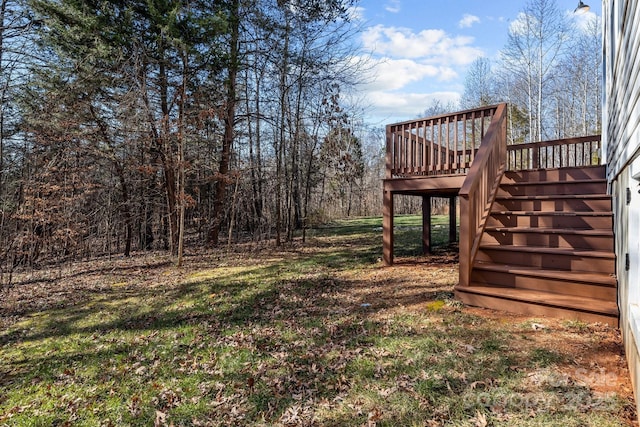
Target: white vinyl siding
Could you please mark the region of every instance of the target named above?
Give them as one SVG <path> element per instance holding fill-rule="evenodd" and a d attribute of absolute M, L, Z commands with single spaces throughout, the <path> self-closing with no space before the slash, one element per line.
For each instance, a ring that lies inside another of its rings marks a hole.
<path fill-rule="evenodd" d="M 620 312 L 620 325 L 635 394 L 637 408 L 640 400 L 640 320 L 640 110 L 640 7 L 637 0 L 603 0 L 603 49 L 604 67 L 603 150 L 607 165 L 607 175 L 613 197 L 614 225 L 616 260 L 616 273 L 618 284 L 618 301 Z"/>
<path fill-rule="evenodd" d="M 640 8 L 637 1 L 605 1 L 605 15 L 607 19 L 604 35 L 604 46 L 607 63 L 606 106 L 605 157 L 609 163 L 608 174 L 610 180 L 614 179 L 633 158 L 638 150 L 637 137 L 640 133 L 640 33 L 638 29 L 640 25 Z"/>

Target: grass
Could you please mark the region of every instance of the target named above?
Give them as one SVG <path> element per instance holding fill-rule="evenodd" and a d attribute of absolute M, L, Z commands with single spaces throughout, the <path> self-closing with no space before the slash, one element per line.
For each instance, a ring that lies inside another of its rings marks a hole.
<path fill-rule="evenodd" d="M 244 246 L 233 252 L 214 251 L 189 254 L 186 268 L 176 269 L 161 255 L 79 264 L 45 277 L 24 277 L 22 284 L 2 291 L 0 346 L 0 426 L 145 426 L 149 425 L 368 426 L 623 426 L 634 417 L 630 393 L 618 384 L 627 384 L 617 331 L 602 325 L 534 319 L 545 329 L 531 329 L 532 319 L 467 308 L 452 300 L 452 287 L 457 281 L 456 255 L 442 250 L 432 257 L 420 256 L 420 217 L 397 218 L 398 267 L 384 268 L 380 265 L 381 237 L 379 217 L 342 221 L 309 232 L 308 242 L 280 250 Z M 444 248 L 448 233 L 446 216 L 435 220 L 436 241 Z M 593 367 L 593 361 L 607 367 L 604 372 Z"/>

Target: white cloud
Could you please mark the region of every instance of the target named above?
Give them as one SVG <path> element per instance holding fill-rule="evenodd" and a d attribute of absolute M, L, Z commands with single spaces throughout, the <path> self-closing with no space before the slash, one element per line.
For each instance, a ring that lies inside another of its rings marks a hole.
<path fill-rule="evenodd" d="M 446 66 L 439 66 L 410 59 L 393 59 L 385 57 L 374 61 L 371 65 L 369 84 L 366 86 L 371 90 L 379 90 L 392 91 L 401 89 L 411 83 L 420 81 L 426 78 L 431 78 L 441 81 L 449 81 L 458 77 L 458 73 L 453 68 Z"/>
<path fill-rule="evenodd" d="M 530 21 L 530 17 L 524 12 L 519 12 L 518 16 L 509 24 L 509 33 L 516 35 L 527 35 L 529 27 L 534 24 Z"/>
<path fill-rule="evenodd" d="M 480 23 L 480 18 L 476 16 L 468 14 L 464 14 L 462 19 L 460 20 L 458 24 L 460 28 L 468 28 L 472 27 L 474 23 Z"/>
<path fill-rule="evenodd" d="M 363 34 L 362 39 L 365 48 L 376 54 L 392 57 L 417 58 L 436 64 L 452 64 L 465 65 L 470 63 L 483 54 L 482 50 L 473 46 L 474 38 L 463 36 L 450 36 L 442 29 L 428 29 L 415 33 L 406 28 L 388 27 L 379 25 L 368 28 Z"/>
<path fill-rule="evenodd" d="M 410 119 L 417 116 L 436 100 L 445 105 L 451 102 L 455 104 L 459 101 L 460 95 L 456 92 L 450 92 L 446 91 L 429 93 L 402 93 L 400 94 L 378 91 L 368 93 L 368 100 L 371 106 L 375 111 L 376 117 L 384 122 L 390 120 L 397 121 Z"/>
<path fill-rule="evenodd" d="M 466 71 L 466 67 L 485 52 L 475 45 L 475 38 L 450 34 L 441 29 L 426 29 L 419 31 L 414 31 L 408 28 L 378 25 L 366 29 L 362 35 L 362 43 L 364 50 L 370 52 L 367 70 L 364 77 L 366 83 L 362 85 L 365 95 L 365 103 L 370 106 L 372 114 L 370 116 L 380 122 L 397 121 L 415 117 L 437 99 L 444 105 L 459 102 L 461 89 L 460 78 Z"/>
<path fill-rule="evenodd" d="M 390 0 L 385 6 L 385 10 L 391 13 L 396 13 L 400 12 L 401 9 L 400 0 Z"/>
<path fill-rule="evenodd" d="M 598 22 L 598 16 L 594 13 L 590 11 L 578 15 L 571 10 L 566 10 L 565 15 L 568 20 L 573 22 L 578 30 L 583 33 L 589 33 L 600 26 Z M 509 25 L 509 32 L 516 35 L 527 35 L 537 24 L 536 16 L 528 15 L 524 12 L 520 12 L 516 18 Z"/>
<path fill-rule="evenodd" d="M 578 14 L 571 11 L 567 11 L 567 14 L 574 22 L 579 31 L 587 34 L 593 32 L 593 30 L 600 26 L 598 20 L 598 16 L 594 12 L 590 11 L 583 13 Z"/>

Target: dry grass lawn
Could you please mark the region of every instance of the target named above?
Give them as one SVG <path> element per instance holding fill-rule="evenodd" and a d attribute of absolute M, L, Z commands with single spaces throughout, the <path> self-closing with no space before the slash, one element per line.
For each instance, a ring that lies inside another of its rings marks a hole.
<path fill-rule="evenodd" d="M 398 240 L 402 246 L 396 267 L 381 266 L 379 218 L 343 222 L 311 232 L 308 241 L 277 250 L 268 245 L 237 245 L 230 251 L 221 249 L 189 253 L 185 267 L 178 270 L 164 254 L 137 255 L 129 259 L 104 259 L 24 273 L 0 291 L 0 426 L 135 426 L 546 426 L 629 426 L 635 424 L 636 412 L 618 330 L 605 325 L 521 316 L 462 306 L 452 298 L 452 287 L 458 282 L 456 252 L 443 250 L 431 257 L 416 256 L 415 218 L 401 219 Z"/>

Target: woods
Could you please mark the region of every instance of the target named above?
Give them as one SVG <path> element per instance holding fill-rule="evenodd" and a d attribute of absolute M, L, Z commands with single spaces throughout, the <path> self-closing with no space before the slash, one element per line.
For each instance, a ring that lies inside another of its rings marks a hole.
<path fill-rule="evenodd" d="M 463 304 L 456 293 L 464 260 L 453 240 L 457 219 L 446 212 L 456 197 L 452 189 L 442 198 L 415 192 L 384 196 L 393 201 L 391 225 L 380 217 L 385 173 L 385 128 L 367 118 L 374 96 L 366 81 L 383 72 L 375 95 L 403 115 L 402 102 L 415 103 L 415 116 L 444 115 L 411 128 L 403 121 L 394 134 L 421 149 L 395 150 L 400 156 L 426 159 L 438 159 L 437 179 L 450 173 L 443 164 L 456 162 L 463 173 L 478 154 L 475 144 L 491 125 L 491 115 L 450 113 L 498 103 L 502 113 L 508 104 L 508 143 L 600 133 L 601 54 L 599 21 L 577 21 L 552 0 L 529 0 L 510 26 L 509 42 L 500 53 L 487 58 L 462 30 L 485 18 L 465 14 L 455 38 L 438 29 L 417 33 L 380 24 L 370 39 L 409 49 L 433 39 L 424 51 L 454 48 L 455 54 L 403 59 L 363 50 L 364 2 L 345 0 L 0 0 L 0 425 L 64 425 L 137 426 L 210 425 L 337 426 L 420 425 L 437 426 L 632 425 L 637 419 L 620 330 L 607 324 L 500 312 Z M 496 235 L 514 227 L 532 235 L 546 224 L 558 222 L 572 228 L 582 207 L 558 202 L 544 190 L 528 206 L 500 208 L 506 221 L 493 227 Z M 583 224 L 606 224 L 612 213 L 591 210 L 572 238 L 552 231 L 548 250 L 554 266 L 590 263 L 581 242 L 602 237 Z M 520 282 L 507 277 L 497 289 L 511 305 L 521 304 L 507 291 L 556 286 L 550 277 L 530 275 Z M 533 250 L 494 270 L 540 270 L 548 260 Z M 444 88 L 438 93 L 409 93 L 406 74 L 426 74 Z M 381 234 L 391 228 L 397 265 L 384 266 Z M 369 13 L 395 13 L 407 22 L 399 2 L 370 3 Z M 592 288 L 615 299 L 615 277 L 609 274 Z M 602 249 L 593 264 L 615 262 L 615 256 Z M 513 254 L 520 236 L 496 249 Z M 557 288 L 573 287 L 565 270 Z M 513 145 L 508 150 L 524 152 L 532 145 Z M 462 92 L 456 101 L 434 98 Z M 575 193 L 566 199 L 588 205 Z M 429 4 L 427 13 L 445 11 Z M 456 92 L 443 90 L 452 81 Z M 568 253 L 576 240 L 576 256 Z"/>
<path fill-rule="evenodd" d="M 353 16 L 356 0 L 311 1 L 277 0 L 178 1 L 2 0 L 0 43 L 1 82 L 0 137 L 0 262 L 3 274 L 20 267 L 107 255 L 130 255 L 136 251 L 167 250 L 180 265 L 186 247 L 210 247 L 242 241 L 273 242 L 277 247 L 305 235 L 308 228 L 335 218 L 379 214 L 384 163 L 384 131 L 366 122 L 362 106 L 353 103 L 371 64 L 364 64 L 358 43 L 361 22 Z M 469 67 L 460 105 L 416 105 L 416 113 L 434 114 L 506 101 L 510 103 L 510 137 L 514 143 L 600 132 L 600 33 L 598 21 L 579 28 L 549 0 L 530 0 L 514 23 L 499 61 L 481 57 Z M 419 201 L 398 200 L 401 212 L 417 211 Z"/>
<path fill-rule="evenodd" d="M 130 254 L 135 250 L 165 249 L 181 260 L 184 243 L 213 246 L 231 241 L 238 235 L 257 240 L 275 238 L 278 245 L 286 242 L 316 218 L 365 213 L 355 197 L 367 197 L 358 187 L 364 184 L 365 167 L 360 138 L 365 136 L 363 125 L 345 110 L 341 96 L 357 83 L 358 64 L 350 60 L 354 53 L 351 41 L 356 29 L 349 16 L 350 2 L 241 1 L 205 2 L 163 0 L 151 1 L 3 1 L 3 68 L 2 211 L 2 261 L 6 268 L 36 263 L 45 256 L 60 259 L 106 254 Z M 335 209 L 322 206 L 329 196 L 339 202 Z M 350 183 L 346 190 L 334 181 L 344 178 Z"/>
<path fill-rule="evenodd" d="M 596 16 L 584 20 L 573 14 L 569 15 L 553 0 L 528 0 L 519 15 L 510 25 L 507 41 L 498 59 L 478 58 L 470 67 L 465 80 L 465 89 L 461 98 L 461 107 L 470 108 L 504 102 L 509 102 L 510 132 L 510 143 L 532 142 L 596 134 L 601 132 L 602 55 L 601 38 L 601 18 Z"/>

